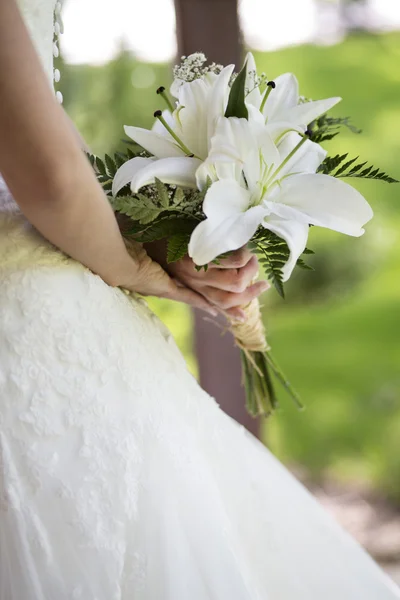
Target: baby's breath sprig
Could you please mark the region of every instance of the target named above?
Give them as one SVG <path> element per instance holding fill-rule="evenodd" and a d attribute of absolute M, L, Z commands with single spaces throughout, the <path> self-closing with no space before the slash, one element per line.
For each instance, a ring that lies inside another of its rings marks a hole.
<path fill-rule="evenodd" d="M 245 96 L 249 95 L 253 91 L 258 88 L 263 88 L 267 85 L 268 81 L 267 75 L 264 72 L 258 75 L 256 70 L 248 70 L 247 80 L 248 84 L 245 88 Z"/>
<path fill-rule="evenodd" d="M 209 65 L 206 65 L 207 60 L 204 53 L 198 52 L 190 55 L 181 57 L 181 63 L 173 68 L 173 74 L 175 79 L 178 79 L 184 82 L 191 82 L 202 77 L 208 73 L 213 73 L 217 75 L 223 70 L 223 66 L 214 62 Z"/>

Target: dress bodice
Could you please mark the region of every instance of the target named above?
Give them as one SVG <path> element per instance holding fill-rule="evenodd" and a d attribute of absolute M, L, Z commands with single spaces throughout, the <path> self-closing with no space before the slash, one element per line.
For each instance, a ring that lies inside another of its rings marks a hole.
<path fill-rule="evenodd" d="M 57 0 L 17 0 L 18 5 L 25 23 L 29 31 L 30 35 L 48 78 L 50 84 L 53 86 L 53 81 L 59 81 L 59 72 L 53 68 L 53 59 L 58 56 L 58 49 L 57 40 L 61 27 L 59 15 L 61 10 L 61 2 Z M 18 211 L 18 207 L 8 191 L 0 173 L 0 212 L 13 212 Z"/>
<path fill-rule="evenodd" d="M 55 33 L 55 19 L 54 17 L 56 8 L 57 0 L 17 0 L 21 13 L 30 33 L 32 39 L 50 81 L 53 81 L 53 53 L 58 51 L 53 48 Z"/>

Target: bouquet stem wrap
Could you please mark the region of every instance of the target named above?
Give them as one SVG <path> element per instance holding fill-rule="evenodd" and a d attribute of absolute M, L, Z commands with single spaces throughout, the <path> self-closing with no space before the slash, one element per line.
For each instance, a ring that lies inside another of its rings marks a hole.
<path fill-rule="evenodd" d="M 252 302 L 242 308 L 246 315 L 246 319 L 243 323 L 229 319 L 229 329 L 234 337 L 236 345 L 240 348 L 242 367 L 242 374 L 246 395 L 246 407 L 249 413 L 254 416 L 267 416 L 273 412 L 277 405 L 277 401 L 271 376 L 272 372 L 290 394 L 298 406 L 302 408 L 299 397 L 291 387 L 288 381 L 272 357 L 270 347 L 266 339 L 266 333 L 262 318 L 259 301 L 255 298 Z"/>

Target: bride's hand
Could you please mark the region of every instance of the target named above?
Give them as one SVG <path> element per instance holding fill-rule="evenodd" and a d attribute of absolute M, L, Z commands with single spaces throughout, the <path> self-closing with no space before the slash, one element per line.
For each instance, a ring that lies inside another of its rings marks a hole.
<path fill-rule="evenodd" d="M 131 291 L 139 293 L 145 296 L 155 296 L 169 299 L 188 304 L 196 308 L 204 310 L 213 316 L 217 316 L 218 312 L 204 296 L 189 288 L 180 280 L 175 279 L 173 274 L 168 274 L 157 261 L 152 260 L 142 245 L 134 242 L 126 242 L 127 247 L 130 255 L 133 260 L 132 267 L 130 271 L 129 280 L 118 281 L 118 285 Z"/>
<path fill-rule="evenodd" d="M 240 307 L 245 305 L 269 288 L 269 283 L 262 281 L 252 284 L 259 270 L 257 257 L 252 254 L 248 248 L 242 248 L 234 252 L 228 257 L 220 261 L 220 265 L 210 264 L 207 270 L 196 271 L 193 261 L 187 256 L 179 261 L 167 265 L 165 243 L 146 244 L 146 251 L 169 272 L 172 277 L 205 298 L 210 304 L 228 316 L 241 320 L 245 318 L 245 314 Z"/>

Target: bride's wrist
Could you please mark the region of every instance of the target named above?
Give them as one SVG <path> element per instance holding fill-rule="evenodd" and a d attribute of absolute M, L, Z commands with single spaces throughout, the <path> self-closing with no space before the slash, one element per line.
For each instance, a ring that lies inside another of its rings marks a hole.
<path fill-rule="evenodd" d="M 139 272 L 139 266 L 133 257 L 126 251 L 126 256 L 119 260 L 117 266 L 114 266 L 112 270 L 106 273 L 102 273 L 101 276 L 106 283 L 112 287 L 118 287 L 131 289 L 135 281 L 138 280 Z"/>

